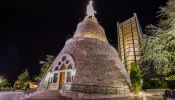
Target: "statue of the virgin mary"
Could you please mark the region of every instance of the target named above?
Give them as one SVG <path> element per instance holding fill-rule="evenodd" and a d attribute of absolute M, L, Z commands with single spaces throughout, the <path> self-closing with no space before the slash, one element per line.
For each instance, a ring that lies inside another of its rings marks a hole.
<path fill-rule="evenodd" d="M 96 12 L 93 7 L 93 5 L 92 7 L 93 1 L 91 1 L 93 0 L 89 1 L 89 5 L 87 7 L 87 12 L 86 12 L 89 17 L 91 17 L 95 16 L 94 13 L 96 13 Z"/>

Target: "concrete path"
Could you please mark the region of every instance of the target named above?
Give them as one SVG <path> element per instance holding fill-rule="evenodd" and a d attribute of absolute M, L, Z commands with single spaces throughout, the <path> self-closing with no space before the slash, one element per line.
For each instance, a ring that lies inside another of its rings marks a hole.
<path fill-rule="evenodd" d="M 23 95 L 23 92 L 0 92 L 0 100 L 20 100 L 20 95 Z M 126 97 L 122 98 L 108 99 L 103 99 L 106 100 L 163 100 L 163 97 L 161 96 L 145 96 L 145 99 L 144 97 L 138 98 L 132 98 L 134 97 L 128 98 Z M 169 100 L 175 100 L 175 99 L 166 99 Z"/>
<path fill-rule="evenodd" d="M 0 100 L 19 100 L 20 99 L 20 95 L 24 94 L 22 93 L 24 92 L 0 92 Z"/>

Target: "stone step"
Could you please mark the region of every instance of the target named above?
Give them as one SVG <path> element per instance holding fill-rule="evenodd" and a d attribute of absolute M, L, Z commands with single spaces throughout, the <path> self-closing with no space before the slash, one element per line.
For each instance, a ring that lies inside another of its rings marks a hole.
<path fill-rule="evenodd" d="M 20 100 L 53 100 L 51 99 L 58 100 L 73 100 L 71 98 L 67 98 L 62 96 L 63 97 L 56 97 L 48 96 L 44 96 L 42 97 L 24 97 L 26 98 L 21 97 Z"/>
<path fill-rule="evenodd" d="M 69 98 L 24 98 L 26 99 L 22 99 L 25 100 L 73 100 Z"/>
<path fill-rule="evenodd" d="M 62 95 L 59 93 L 32 93 L 37 95 L 38 94 L 52 94 L 50 95 L 54 94 L 52 95 L 57 94 Z"/>
<path fill-rule="evenodd" d="M 29 95 L 33 94 L 37 94 L 44 93 L 44 91 L 37 91 L 35 92 L 29 94 Z"/>
<path fill-rule="evenodd" d="M 31 96 L 28 98 L 41 98 L 48 97 L 51 98 L 49 97 L 58 98 L 68 98 L 64 96 Z"/>
<path fill-rule="evenodd" d="M 70 98 L 66 98 L 66 97 L 61 95 L 58 90 L 45 90 L 41 91 L 37 91 L 31 94 L 25 95 L 23 98 L 21 95 L 20 100 L 73 100 Z"/>
<path fill-rule="evenodd" d="M 30 94 L 29 96 L 35 95 L 39 95 L 37 96 L 42 95 L 50 95 L 57 96 L 61 96 L 61 94 Z"/>
<path fill-rule="evenodd" d="M 56 95 L 58 96 L 48 95 L 33 95 L 29 97 L 63 97 L 65 96 L 60 96 Z"/>
<path fill-rule="evenodd" d="M 47 92 L 49 93 L 45 92 L 41 92 L 43 93 L 42 94 L 61 94 L 58 92 Z M 37 93 L 37 94 L 41 94 L 41 93 Z"/>
<path fill-rule="evenodd" d="M 30 95 L 26 95 L 23 97 L 30 97 Z"/>
<path fill-rule="evenodd" d="M 57 97 L 64 98 L 66 96 L 54 95 L 33 95 L 29 97 Z"/>
<path fill-rule="evenodd" d="M 61 94 L 59 92 L 39 92 L 39 93 L 36 93 L 36 94 L 39 94 L 42 93 L 42 94 Z M 35 93 L 34 93 L 35 94 Z"/>
<path fill-rule="evenodd" d="M 49 92 L 51 93 L 47 92 L 49 93 L 44 92 L 42 93 L 35 93 L 38 94 L 61 94 L 58 92 Z"/>
<path fill-rule="evenodd" d="M 58 91 L 56 92 L 47 92 L 41 91 L 43 92 L 39 91 L 41 92 L 36 92 L 29 94 L 29 96 L 36 95 L 61 95 Z"/>
<path fill-rule="evenodd" d="M 44 91 L 40 91 L 43 92 L 60 92 L 57 90 L 42 90 Z"/>

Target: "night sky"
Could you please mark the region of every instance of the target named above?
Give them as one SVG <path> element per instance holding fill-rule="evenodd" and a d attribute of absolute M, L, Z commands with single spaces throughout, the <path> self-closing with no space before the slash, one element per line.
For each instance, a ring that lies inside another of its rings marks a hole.
<path fill-rule="evenodd" d="M 76 29 L 77 23 L 84 18 L 86 11 L 86 7 L 89 1 L 90 0 L 1 0 L 0 3 L 0 76 L 2 75 L 9 80 L 15 80 L 20 73 L 22 73 L 27 68 L 31 74 L 31 76 L 36 75 L 40 72 L 39 60 L 44 60 L 46 54 L 57 56 L 63 47 L 66 40 L 72 36 Z M 158 19 L 154 17 L 156 16 L 156 11 L 158 11 L 158 7 L 163 6 L 167 0 L 94 0 L 94 8 L 97 12 L 96 16 L 101 24 L 104 28 L 106 32 L 107 37 L 110 43 L 117 46 L 117 31 L 116 24 L 119 20 L 121 22 L 133 16 L 133 12 L 137 13 L 139 20 L 143 30 L 145 26 L 151 23 L 156 24 L 158 21 Z"/>

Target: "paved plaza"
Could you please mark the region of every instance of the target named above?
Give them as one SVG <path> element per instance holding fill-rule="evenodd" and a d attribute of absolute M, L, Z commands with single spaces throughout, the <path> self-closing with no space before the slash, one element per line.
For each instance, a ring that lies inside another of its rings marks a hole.
<path fill-rule="evenodd" d="M 105 100 L 163 100 L 163 97 L 161 96 L 147 96 L 143 97 L 144 96 L 140 97 L 122 97 L 110 99 L 102 99 Z M 23 95 L 23 92 L 0 92 L 0 100 L 20 100 L 20 96 Z M 170 100 L 175 100 L 175 99 L 167 99 Z"/>
<path fill-rule="evenodd" d="M 24 94 L 22 93 L 24 92 L 0 92 L 0 100 L 19 100 L 20 99 L 20 95 Z"/>
<path fill-rule="evenodd" d="M 110 99 L 94 99 L 97 100 L 163 100 L 163 97 L 161 96 L 147 96 L 143 97 L 121 97 Z M 169 100 L 175 100 L 175 99 L 166 99 Z M 93 99 L 88 99 L 91 100 Z"/>

